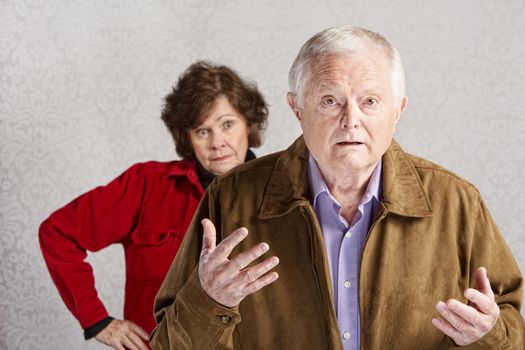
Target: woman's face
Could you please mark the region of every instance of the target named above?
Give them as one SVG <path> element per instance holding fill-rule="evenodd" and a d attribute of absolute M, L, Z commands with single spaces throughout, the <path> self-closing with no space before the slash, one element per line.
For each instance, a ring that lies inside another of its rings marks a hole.
<path fill-rule="evenodd" d="M 202 123 L 195 128 L 190 129 L 189 134 L 191 144 L 197 159 L 206 170 L 215 175 L 222 175 L 234 167 L 244 162 L 248 148 L 249 127 L 244 116 L 239 113 L 229 102 L 225 96 L 218 96 L 214 102 L 209 112 L 204 118 Z"/>

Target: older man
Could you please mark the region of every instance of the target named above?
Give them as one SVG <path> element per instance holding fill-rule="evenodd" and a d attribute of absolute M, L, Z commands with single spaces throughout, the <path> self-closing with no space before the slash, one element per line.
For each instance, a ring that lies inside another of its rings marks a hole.
<path fill-rule="evenodd" d="M 203 199 L 179 252 L 157 296 L 155 309 L 158 325 L 152 336 L 152 346 L 157 349 L 439 349 L 459 346 L 488 349 L 523 349 L 524 323 L 519 311 L 522 292 L 522 278 L 518 267 L 475 187 L 442 167 L 404 152 L 393 139 L 395 127 L 408 101 L 404 92 L 404 73 L 398 53 L 382 36 L 364 29 L 344 26 L 326 30 L 312 37 L 301 49 L 291 68 L 288 101 L 303 130 L 303 135 L 286 150 L 243 165 L 213 183 Z"/>

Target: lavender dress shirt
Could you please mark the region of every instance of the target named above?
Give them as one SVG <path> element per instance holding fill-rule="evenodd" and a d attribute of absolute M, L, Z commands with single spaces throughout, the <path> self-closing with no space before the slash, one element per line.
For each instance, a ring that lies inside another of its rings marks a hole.
<path fill-rule="evenodd" d="M 345 350 L 360 350 L 360 342 L 359 285 L 359 274 L 362 251 L 374 216 L 378 208 L 381 189 L 381 171 L 382 163 L 380 159 L 372 174 L 365 192 L 359 203 L 355 216 L 350 224 L 340 215 L 341 206 L 331 194 L 321 174 L 315 159 L 309 153 L 308 178 L 313 198 L 314 210 L 321 225 L 331 272 L 334 302 L 343 344 Z"/>

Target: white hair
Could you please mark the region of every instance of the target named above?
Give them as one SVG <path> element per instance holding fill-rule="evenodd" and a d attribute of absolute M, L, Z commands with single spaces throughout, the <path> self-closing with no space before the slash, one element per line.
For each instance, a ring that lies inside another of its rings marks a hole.
<path fill-rule="evenodd" d="M 327 29 L 316 34 L 307 41 L 301 48 L 291 67 L 289 74 L 289 84 L 290 92 L 296 96 L 299 106 L 303 106 L 303 96 L 305 84 L 310 77 L 310 70 L 313 64 L 322 56 L 332 54 L 341 54 L 345 55 L 358 53 L 371 49 L 377 49 L 383 52 L 390 63 L 391 67 L 390 83 L 394 96 L 394 103 L 398 106 L 405 95 L 405 74 L 398 51 L 380 34 L 361 28 L 348 25 L 344 25 Z"/>

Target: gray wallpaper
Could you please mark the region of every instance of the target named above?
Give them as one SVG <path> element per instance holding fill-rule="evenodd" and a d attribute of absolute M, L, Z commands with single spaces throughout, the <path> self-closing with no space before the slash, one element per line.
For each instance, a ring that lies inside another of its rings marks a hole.
<path fill-rule="evenodd" d="M 94 341 L 85 342 L 76 320 L 68 313 L 49 277 L 38 247 L 37 226 L 50 212 L 90 188 L 107 182 L 133 163 L 151 159 L 166 160 L 175 158 L 174 147 L 159 117 L 160 106 L 171 85 L 186 66 L 197 59 L 209 59 L 230 65 L 242 75 L 256 81 L 270 104 L 270 118 L 264 146 L 255 151 L 261 155 L 284 148 L 299 135 L 299 126 L 286 104 L 287 72 L 298 49 L 307 38 L 321 29 L 344 23 L 359 25 L 381 32 L 399 49 L 407 71 L 409 104 L 398 128 L 397 138 L 406 150 L 439 163 L 455 171 L 478 186 L 521 267 L 525 272 L 524 212 L 525 132 L 525 39 L 525 2 L 521 0 L 367 1 L 334 0 L 248 1 L 157 0 L 87 1 L 0 0 L 0 349 L 104 349 Z M 89 256 L 95 270 L 98 291 L 109 310 L 115 316 L 121 317 L 124 277 L 122 248 L 116 246 Z"/>

